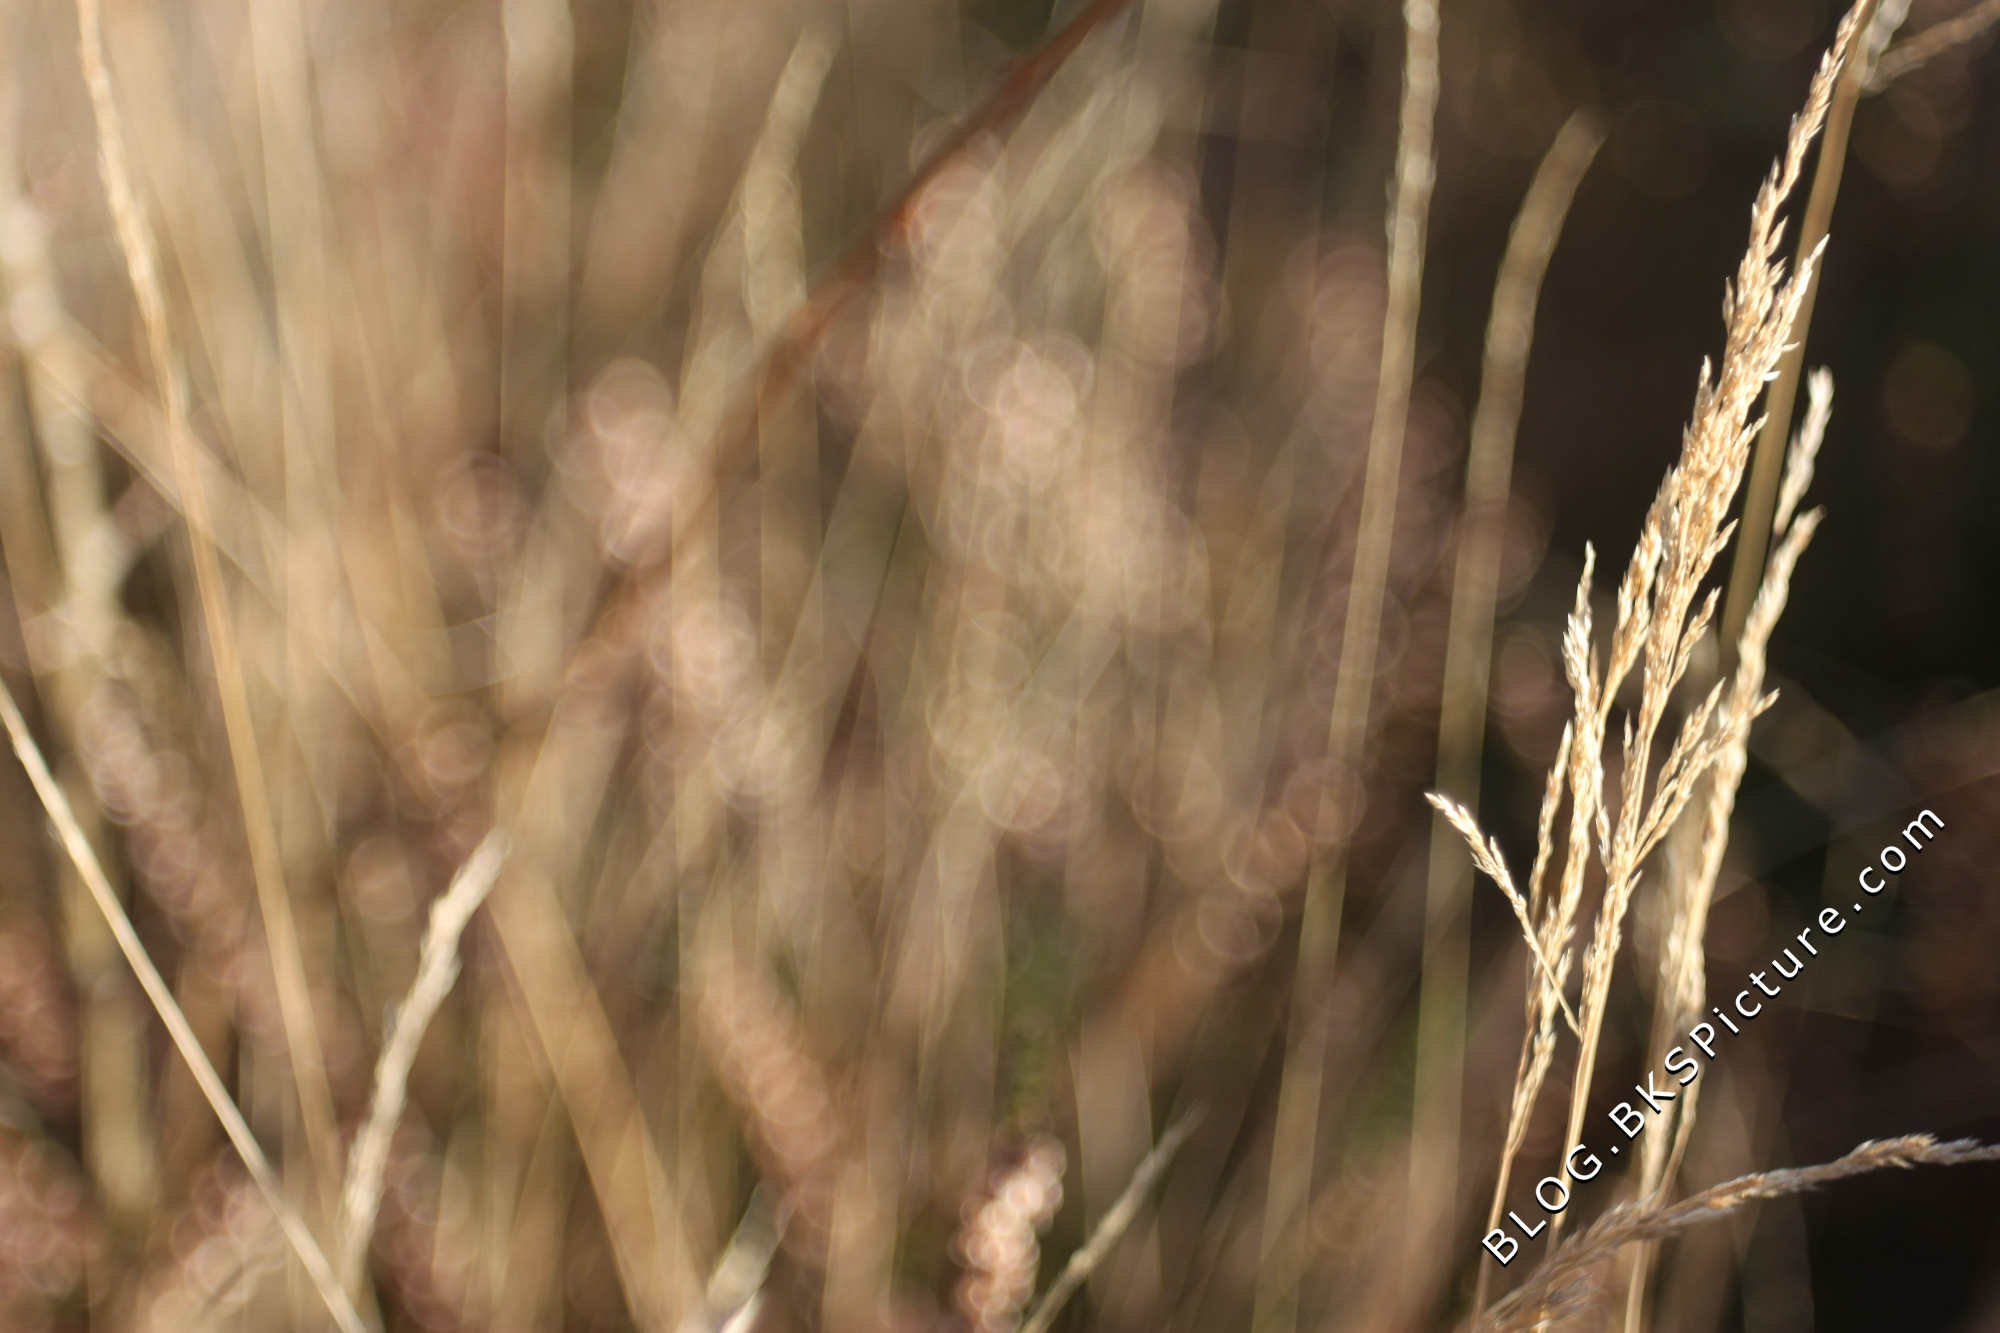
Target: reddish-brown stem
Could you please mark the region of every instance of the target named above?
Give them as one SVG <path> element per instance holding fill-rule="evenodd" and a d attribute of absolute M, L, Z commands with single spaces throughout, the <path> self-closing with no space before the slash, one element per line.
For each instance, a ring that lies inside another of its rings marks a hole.
<path fill-rule="evenodd" d="M 974 144 L 1014 123 L 1086 39 L 1131 7 L 1132 0 L 1094 0 L 1044 43 L 1014 61 L 983 100 L 922 163 L 871 224 L 817 282 L 759 360 L 743 393 L 725 417 L 716 437 L 709 483 L 687 501 L 693 506 L 689 521 L 675 526 L 682 533 L 698 531 L 719 501 L 725 480 L 745 470 L 754 458 L 757 422 L 795 387 L 836 317 L 878 276 L 884 256 L 905 244 L 917 206 L 927 186 Z M 669 540 L 620 571 L 570 662 L 622 662 L 629 654 L 649 591 L 674 559 L 678 543 Z"/>

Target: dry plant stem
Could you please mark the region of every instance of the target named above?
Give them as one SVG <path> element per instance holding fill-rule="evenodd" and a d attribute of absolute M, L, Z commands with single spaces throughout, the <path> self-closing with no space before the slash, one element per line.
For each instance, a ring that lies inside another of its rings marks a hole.
<path fill-rule="evenodd" d="M 1725 670 L 1734 667 L 1736 646 L 1764 572 L 1780 475 L 1817 292 L 1818 272 L 1816 265 L 1806 282 L 1804 296 L 1791 335 L 1791 345 L 1781 361 L 1766 400 L 1764 424 L 1755 449 L 1722 623 Z M 1849 58 L 1844 65 L 1828 111 L 1813 181 L 1799 233 L 1797 261 L 1802 270 L 1807 256 L 1815 254 L 1825 241 L 1842 176 L 1855 107 L 1869 73 L 1864 58 Z M 1860 0 L 1847 19 L 1865 33 L 1877 6 L 1877 0 Z"/>
<path fill-rule="evenodd" d="M 1047 1333 L 1069 1298 L 1085 1283 L 1137 1217 L 1153 1185 L 1200 1122 L 1202 1113 L 1199 1108 L 1187 1112 L 1171 1126 L 1139 1164 L 1126 1188 L 1106 1212 L 1085 1244 L 1072 1254 L 1059 1275 L 1022 1322 L 1017 1333 Z"/>
<path fill-rule="evenodd" d="M 164 296 L 154 245 L 136 197 L 106 63 L 99 0 L 78 0 L 80 55 L 99 136 L 101 175 L 138 308 L 163 406 L 178 491 L 189 532 L 189 542 L 252 865 L 309 1154 L 318 1180 L 331 1184 L 334 1147 L 334 1120 L 303 956 L 296 933 L 234 628 L 228 612 L 206 495 L 195 454 L 184 379 L 171 349 Z"/>
<path fill-rule="evenodd" d="M 704 1327 L 724 1332 L 738 1326 L 738 1320 L 753 1319 L 760 1306 L 764 1283 L 788 1219 L 788 1210 L 768 1184 L 754 1190 L 738 1224 L 718 1256 L 704 1287 L 698 1311 L 682 1324 L 683 1329 Z"/>
<path fill-rule="evenodd" d="M 1867 80 L 1864 92 L 1871 94 L 1882 91 L 1897 79 L 1941 55 L 1978 37 L 2000 21 L 2000 0 L 1982 0 L 1960 14 L 1935 25 L 1887 50 L 1876 63 Z"/>
<path fill-rule="evenodd" d="M 611 1022 L 559 898 L 551 864 L 569 851 L 561 825 L 571 807 L 594 814 L 608 776 L 608 762 L 601 751 L 602 731 L 587 716 L 605 702 L 572 695 L 552 719 L 517 790 L 500 798 L 502 815 L 495 821 L 515 850 L 515 870 L 490 900 L 488 915 L 516 981 L 527 1023 L 574 1128 L 578 1150 L 604 1216 L 620 1282 L 635 1323 L 648 1330 L 671 1326 L 679 1287 L 692 1273 L 658 1153 Z"/>
<path fill-rule="evenodd" d="M 1013 123 L 1088 37 L 1129 9 L 1134 0 L 1095 0 L 1043 45 L 1021 57 L 1003 75 L 991 93 L 921 165 L 896 197 L 809 293 L 760 360 L 742 394 L 714 431 L 711 470 L 685 504 L 686 522 L 676 516 L 675 535 L 624 574 L 618 587 L 607 597 L 571 661 L 604 645 L 622 656 L 631 652 L 624 636 L 645 617 L 633 613 L 646 602 L 649 589 L 684 552 L 681 542 L 718 508 L 722 479 L 746 468 L 757 457 L 758 425 L 798 382 L 835 318 L 874 281 L 884 255 L 901 248 L 923 191 L 971 145 Z"/>
<path fill-rule="evenodd" d="M 1485 342 L 1479 397 L 1469 432 L 1464 524 L 1455 568 L 1438 759 L 1439 788 L 1475 802 L 1485 715 L 1493 620 L 1514 449 L 1540 286 L 1575 191 L 1602 143 L 1605 133 L 1593 114 L 1578 111 L 1562 126 L 1539 166 L 1511 230 L 1499 271 Z M 1461 870 L 1465 863 L 1455 855 L 1444 859 Z"/>
<path fill-rule="evenodd" d="M 1724 751 L 1708 774 L 1702 797 L 1681 830 L 1697 841 L 1687 869 L 1669 882 L 1671 923 L 1662 952 L 1651 1048 L 1655 1058 L 1664 1058 L 1667 1047 L 1698 1018 L 1707 988 L 1702 940 L 1727 841 L 1736 795 L 1747 764 L 1747 729 L 1740 728 L 1739 740 Z M 1792 573 L 1824 514 L 1819 510 L 1797 515 L 1797 504 L 1808 486 L 1831 413 L 1832 377 L 1822 368 L 1808 378 L 1808 413 L 1788 451 L 1773 527 L 1780 538 L 1737 647 L 1737 665 L 1724 707 L 1727 719 L 1746 717 L 1756 709 L 1763 694 L 1768 642 L 1788 599 Z M 1691 1136 L 1700 1089 L 1691 1085 L 1676 1104 L 1670 1141 L 1657 1133 L 1646 1140 L 1642 1152 L 1639 1200 L 1655 1203 L 1674 1179 Z M 1633 1333 L 1643 1327 L 1644 1301 L 1651 1251 L 1642 1245 L 1633 1258 L 1627 1297 L 1626 1330 Z"/>
<path fill-rule="evenodd" d="M 1626 721 L 1616 818 L 1602 800 L 1602 780 L 1592 779 L 1591 800 L 1577 802 L 1591 811 L 1605 879 L 1603 901 L 1584 962 L 1583 1023 L 1564 1144 L 1579 1141 L 1625 916 L 1644 864 L 1691 800 L 1703 774 L 1751 722 L 1751 715 L 1716 717 L 1722 686 L 1685 717 L 1656 774 L 1651 757 L 1670 701 L 1714 615 L 1716 595 L 1695 600 L 1732 533 L 1726 517 L 1742 480 L 1754 429 L 1750 415 L 1788 344 L 1817 264 L 1817 246 L 1788 278 L 1777 255 L 1782 235 L 1778 213 L 1798 183 L 1806 151 L 1822 126 L 1847 57 L 1857 48 L 1871 0 L 1844 17 L 1835 43 L 1814 75 L 1805 107 L 1792 123 L 1783 153 L 1755 198 L 1747 249 L 1725 296 L 1725 350 L 1717 368 L 1703 367 L 1682 453 L 1658 494 L 1618 593 L 1618 617 L 1601 676 L 1582 614 L 1587 575 L 1565 647 L 1565 659 L 1578 689 L 1577 720 L 1583 755 L 1595 765 L 1606 718 L 1623 682 L 1636 670 L 1641 684 L 1639 704 Z M 1559 1236 L 1565 1214 L 1550 1222 L 1551 1243 Z"/>
<path fill-rule="evenodd" d="M 1507 898 L 1522 929 L 1533 959 L 1541 972 L 1541 977 L 1556 1000 L 1573 1034 L 1581 1035 L 1576 1016 L 1562 992 L 1563 978 L 1551 962 L 1530 916 L 1530 906 L 1521 896 L 1504 861 L 1497 839 L 1483 840 L 1472 813 L 1460 803 L 1432 792 L 1428 797 L 1438 817 L 1469 844 L 1475 865 L 1492 879 Z"/>
<path fill-rule="evenodd" d="M 1485 341 L 1480 391 L 1469 434 L 1463 519 L 1452 590 L 1438 746 L 1436 786 L 1476 805 L 1486 712 L 1494 617 L 1513 455 L 1540 286 L 1575 191 L 1603 140 L 1603 129 L 1589 112 L 1577 112 L 1561 127 L 1537 170 L 1512 228 L 1499 270 Z M 1428 869 L 1426 946 L 1419 1002 L 1418 1069 L 1412 1128 L 1428 1146 L 1412 1154 L 1412 1199 L 1455 1198 L 1464 1038 L 1470 872 L 1453 843 L 1450 821 L 1441 809 L 1432 822 Z M 1529 906 L 1512 893 L 1534 958 L 1561 996 L 1561 988 L 1528 916 Z M 1412 1244 L 1436 1232 L 1411 1225 Z M 1577 1022 L 1563 1002 L 1572 1030 Z M 1417 1256 L 1405 1268 L 1415 1274 Z"/>
<path fill-rule="evenodd" d="M 834 317 L 875 278 L 884 255 L 900 247 L 925 188 L 979 139 L 997 133 L 1018 118 L 1088 36 L 1132 7 L 1133 0 L 1095 0 L 1043 45 L 1021 57 L 1003 75 L 984 103 L 960 123 L 917 169 L 895 200 L 883 210 L 867 233 L 858 239 L 794 314 L 771 355 L 763 397 L 785 390 L 810 358 Z"/>
<path fill-rule="evenodd" d="M 1328 756 L 1333 766 L 1347 774 L 1359 771 L 1365 750 L 1408 413 L 1428 211 L 1435 175 L 1432 146 L 1438 91 L 1438 8 L 1434 0 L 1404 0 L 1406 44 L 1393 194 L 1388 229 L 1388 285 L 1382 349 L 1360 506 L 1360 523 L 1329 725 Z M 1324 1005 L 1336 962 L 1347 866 L 1343 845 L 1315 849 L 1308 871 L 1267 1197 L 1253 1327 L 1259 1333 L 1287 1333 L 1296 1325 L 1300 1232 L 1296 1223 L 1312 1185 L 1324 1060 Z"/>
<path fill-rule="evenodd" d="M 55 781 L 17 706 L 11 691 L 0 683 L 0 714 L 16 751 L 63 844 L 124 955 L 260 1191 L 264 1194 L 295 1252 L 343 1333 L 365 1333 L 366 1325 L 336 1280 L 332 1267 L 302 1217 L 284 1195 L 281 1183 L 141 941 L 110 885 L 59 784 Z"/>
<path fill-rule="evenodd" d="M 169 507 L 187 516 L 170 447 L 162 451 L 160 440 L 168 436 L 163 414 L 138 383 L 80 328 L 67 324 L 48 336 L 49 353 L 37 356 L 37 373 L 45 379 L 48 395 L 66 410 L 80 414 L 99 411 L 94 427 Z M 231 565 L 244 586 L 275 608 L 282 595 L 270 572 L 287 564 L 290 543 L 280 520 L 207 453 L 192 452 L 209 517 L 222 526 L 209 529 L 208 538 L 220 558 Z M 387 739 L 365 690 L 315 636 L 308 645 L 320 670 L 340 689 L 347 701 Z M 357 628 L 371 640 L 371 659 L 379 659 L 389 651 L 377 630 L 364 621 Z M 102 414 L 105 397 L 115 395 L 121 410 Z M 409 681 L 398 679 L 398 689 L 409 689 Z"/>
<path fill-rule="evenodd" d="M 590 1184 L 607 1218 L 607 1232 L 635 1322 L 643 1329 L 668 1328 L 672 1286 L 690 1270 L 660 1234 L 673 1220 L 655 1210 L 652 1199 L 664 1191 L 660 1164 L 629 1073 L 619 1055 L 615 1032 L 573 941 L 553 887 L 536 872 L 518 874 L 492 899 L 491 915 L 509 963 L 519 980 L 523 1010 L 572 1123 Z"/>
<path fill-rule="evenodd" d="M 513 446 L 539 451 L 543 424 L 538 415 L 554 403 L 561 390 L 554 380 L 566 348 L 571 185 L 567 152 L 574 39 L 567 0 L 507 0 L 501 5 L 505 71 L 506 127 L 503 206 L 504 256 L 499 405 L 502 429 Z"/>
<path fill-rule="evenodd" d="M 110 529 L 101 463 L 86 418 L 50 390 L 53 368 L 69 361 L 63 338 L 18 332 L 18 375 L 8 360 L 12 391 L 3 409 L 11 414 L 0 435 L 0 538 L 19 621 L 25 629 L 37 617 L 56 612 L 85 650 L 56 665 L 33 661 L 37 692 L 61 736 L 73 737 L 122 617 L 116 591 L 131 557 L 130 546 L 104 537 Z M 145 1081 L 142 1000 L 125 978 L 114 940 L 77 876 L 62 873 L 59 894 L 64 949 L 79 1001 L 81 1084 L 93 1090 L 80 1107 L 84 1159 L 110 1224 L 129 1235 L 137 1235 L 158 1201 L 158 1166 Z M 45 229 L 32 223 L 33 206 L 20 190 L 18 69 L 0 74 L 0 216 L 18 241 L 0 254 L 0 273 L 10 300 L 18 305 L 39 301 L 59 310 L 62 304 Z M 86 782 L 71 781 L 68 788 L 80 822 L 93 838 L 102 831 L 102 815 Z M 38 476 L 47 478 L 45 507 Z"/>
<path fill-rule="evenodd" d="M 1488 1231 L 1500 1225 L 1514 1161 L 1525 1141 L 1529 1120 L 1553 1060 L 1556 1037 L 1552 999 L 1560 997 L 1573 954 L 1565 948 L 1558 965 L 1556 990 L 1531 982 L 1527 1003 L 1527 1021 L 1510 1102 L 1509 1115 L 1486 1226 Z M 1571 777 L 1574 725 L 1565 728 L 1546 785 L 1538 821 L 1537 860 L 1530 887 L 1530 909 L 1542 908 L 1541 886 L 1553 849 L 1556 817 Z M 1544 912 L 1543 948 L 1566 941 L 1575 898 L 1560 889 L 1557 898 Z M 1482 1262 L 1473 1307 L 1475 1316 L 1483 1308 L 1491 1279 L 1491 1266 Z"/>
<path fill-rule="evenodd" d="M 424 1035 L 459 973 L 459 942 L 465 928 L 494 885 L 507 854 L 504 836 L 490 832 L 460 869 L 445 893 L 434 903 L 421 947 L 416 977 L 395 1018 L 376 1065 L 370 1109 L 351 1150 L 344 1183 L 337 1255 L 342 1282 L 350 1291 L 358 1281 L 379 1206 L 390 1145 L 406 1101 L 408 1077 Z"/>
<path fill-rule="evenodd" d="M 334 520 L 325 501 L 339 489 L 332 481 L 335 414 L 332 404 L 327 240 L 324 230 L 324 186 L 312 137 L 308 43 L 297 4 L 272 4 L 250 9 L 248 40 L 256 98 L 256 156 L 263 169 L 264 225 L 259 238 L 271 263 L 273 323 L 266 354 L 285 376 L 274 430 L 283 471 L 282 499 L 287 556 L 282 562 L 285 608 L 319 605 L 328 585 L 321 570 L 342 568 Z M 293 612 L 283 616 L 287 666 L 279 691 L 293 709 L 314 711 L 320 692 L 314 640 L 333 637 L 332 625 Z M 292 728 L 299 747 L 309 753 L 315 730 Z M 334 599 L 343 605 L 353 602 L 349 589 L 336 578 Z M 284 792 L 284 750 L 280 749 L 278 791 Z"/>
<path fill-rule="evenodd" d="M 1524 1284 L 1472 1324 L 1470 1333 L 1516 1333 L 1534 1326 L 1540 1319 L 1574 1312 L 1592 1299 L 1597 1285 L 1593 1270 L 1631 1243 L 1669 1238 L 1697 1224 L 1720 1218 L 1752 1202 L 1795 1194 L 1841 1179 L 1887 1168 L 2000 1161 L 2000 1148 L 1963 1140 L 1939 1144 L 1931 1135 L 1922 1134 L 1862 1143 L 1838 1160 L 1818 1165 L 1758 1172 L 1716 1185 L 1674 1205 L 1649 1207 L 1641 1203 L 1621 1203 L 1549 1257 Z"/>

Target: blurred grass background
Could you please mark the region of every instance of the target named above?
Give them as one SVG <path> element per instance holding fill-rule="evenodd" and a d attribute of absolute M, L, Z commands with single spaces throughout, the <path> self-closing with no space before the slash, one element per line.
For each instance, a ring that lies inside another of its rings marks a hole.
<path fill-rule="evenodd" d="M 1368 0 L 1151 0 L 1097 28 L 1015 117 L 978 136 L 878 231 L 921 163 L 1080 7 L 994 0 L 107 3 L 108 60 L 186 384 L 277 855 L 262 875 L 184 526 L 162 399 L 103 192 L 70 4 L 21 0 L 0 27 L 0 283 L 6 293 L 0 656 L 183 1009 L 317 1230 L 434 895 L 495 823 L 515 848 L 412 1075 L 363 1300 L 391 1329 L 1004 1329 L 1101 1219 L 1163 1128 L 1191 1106 L 1204 1115 L 1133 1228 L 1061 1318 L 1065 1329 L 1236 1329 L 1278 1307 L 1301 1328 L 1446 1328 L 1466 1313 L 1519 1040 L 1524 950 L 1504 900 L 1464 872 L 1464 1049 L 1456 1129 L 1412 1124 L 1438 715 L 1466 446 L 1496 268 L 1534 168 L 1571 112 L 1592 108 L 1608 135 L 1577 193 L 1543 287 L 1506 514 L 1479 811 L 1513 849 L 1526 846 L 1569 704 L 1556 649 L 1587 541 L 1621 563 L 1679 437 L 1752 196 L 1838 15 L 1817 0 L 1445 0 L 1430 228 L 1381 647 L 1362 762 L 1325 761 L 1386 300 L 1382 231 L 1404 51 L 1400 7 Z M 1683 1180 L 1694 1186 L 1908 1131 L 2000 1138 L 2000 899 L 1988 884 L 2000 774 L 1996 399 L 2000 384 L 2000 72 L 1976 41 L 1862 101 L 1807 356 L 1840 386 L 1813 498 L 1831 513 L 1795 584 L 1706 942 L 1718 978 L 1748 970 L 1925 804 L 1947 829 L 1872 915 L 1717 1066 Z M 324 1328 L 324 1316 L 9 765 L 0 781 L 0 1326 L 22 1329 Z M 1977 1329 L 2000 1312 L 2000 1202 L 1993 1167 L 1863 1179 L 1695 1232 L 1664 1252 L 1652 1317 L 1663 1330 Z M 1328 1015 L 1324 1090 L 1285 1245 L 1265 1234 L 1287 1015 L 1308 1003 Z M 1607 1089 L 1643 1071 L 1657 918 L 1643 887 L 1597 1073 Z M 1333 980 L 1303 997 L 1293 986 L 1302 884 L 1329 847 L 1349 865 Z M 1547 1097 L 1515 1180 L 1551 1169 L 1564 1126 Z M 779 355 L 805 312 L 826 320 L 796 364 Z M 1966 8 L 1915 0 L 1906 32 Z"/>

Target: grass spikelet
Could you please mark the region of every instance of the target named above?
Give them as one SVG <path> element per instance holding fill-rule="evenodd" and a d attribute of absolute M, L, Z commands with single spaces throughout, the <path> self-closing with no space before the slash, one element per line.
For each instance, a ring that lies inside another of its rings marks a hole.
<path fill-rule="evenodd" d="M 1510 903 L 1533 955 L 1572 1032 L 1581 1034 L 1575 1015 L 1562 991 L 1562 982 L 1545 953 L 1530 914 L 1529 904 L 1516 888 L 1497 839 L 1484 836 L 1471 813 L 1458 803 L 1432 792 L 1428 798 L 1466 841 L 1480 870 L 1496 883 Z M 1544 802 L 1545 817 L 1553 817 L 1548 804 Z"/>
<path fill-rule="evenodd" d="M 1706 967 L 1702 942 L 1729 835 L 1729 822 L 1747 763 L 1748 724 L 1774 697 L 1762 692 L 1769 640 L 1788 597 L 1793 570 L 1824 515 L 1820 510 L 1796 515 L 1796 505 L 1807 489 L 1831 411 L 1832 379 L 1822 368 L 1808 378 L 1808 412 L 1789 449 L 1776 512 L 1776 547 L 1736 648 L 1734 673 L 1715 690 L 1727 689 L 1717 749 L 1698 795 L 1699 849 L 1691 868 L 1683 869 L 1669 884 L 1671 922 L 1660 958 L 1660 985 L 1650 1047 L 1659 1056 L 1699 1016 L 1706 992 Z M 1672 1137 L 1653 1135 L 1642 1148 L 1639 1199 L 1658 1200 L 1671 1186 L 1690 1143 L 1701 1091 L 1690 1085 L 1674 1112 Z M 1651 1253 L 1643 1249 L 1634 1264 L 1628 1298 L 1628 1320 L 1636 1326 L 1641 1317 Z"/>
<path fill-rule="evenodd" d="M 1600 675 L 1590 612 L 1593 560 L 1588 552 L 1561 653 L 1575 699 L 1563 757 L 1573 813 L 1558 917 L 1579 893 L 1593 838 L 1606 883 L 1592 938 L 1584 956 L 1580 1046 L 1563 1143 L 1578 1143 L 1606 1013 L 1613 964 L 1642 867 L 1699 792 L 1717 764 L 1739 759 L 1750 724 L 1772 701 L 1761 692 L 1761 638 L 1756 646 L 1756 678 L 1718 684 L 1684 718 L 1656 770 L 1651 758 L 1671 700 L 1715 614 L 1719 594 L 1700 590 L 1735 529 L 1726 516 L 1741 484 L 1758 427 L 1750 413 L 1775 371 L 1812 280 L 1819 246 L 1789 276 L 1776 256 L 1781 235 L 1780 210 L 1797 183 L 1807 149 L 1827 117 L 1835 86 L 1872 10 L 1866 0 L 1847 15 L 1812 80 L 1804 108 L 1793 120 L 1785 148 L 1756 195 L 1744 258 L 1724 296 L 1725 345 L 1720 364 L 1703 363 L 1680 457 L 1655 497 L 1619 587 L 1608 655 Z M 1470 813 L 1433 793 L 1431 800 L 1466 837 L 1477 863 L 1506 892 L 1544 974 L 1543 986 L 1561 987 L 1549 953 L 1566 948 L 1568 919 L 1551 921 L 1557 938 L 1538 937 L 1526 903 L 1513 888 L 1498 843 L 1481 835 Z M 1551 1038 L 1532 1022 L 1518 1068 L 1498 1188 L 1489 1216 L 1497 1218 L 1524 1119 L 1552 1055 Z M 1612 706 L 1632 671 L 1639 672 L 1639 700 L 1625 717 L 1616 810 L 1607 799 L 1599 755 Z M 1783 488 L 1787 519 L 1796 504 L 1826 412 L 1817 398 L 1813 445 L 1793 451 L 1799 462 Z M 1553 774 L 1538 831 L 1537 870 L 1549 856 L 1550 810 L 1557 797 Z M 1760 597 L 1765 636 L 1783 602 Z M 1783 580 L 1812 529 L 1809 523 L 1788 550 Z M 1550 1225 L 1550 1240 L 1560 1237 L 1565 1215 L 1558 1213 Z"/>
<path fill-rule="evenodd" d="M 1644 861 L 1693 792 L 1693 784 L 1728 744 L 1727 734 L 1710 738 L 1655 780 L 1650 755 L 1693 644 L 1713 610 L 1713 596 L 1696 612 L 1693 603 L 1731 531 L 1725 517 L 1743 477 L 1756 427 L 1750 413 L 1783 352 L 1818 259 L 1816 250 L 1790 275 L 1776 255 L 1781 236 L 1780 210 L 1798 181 L 1807 149 L 1824 122 L 1838 76 L 1860 33 L 1865 5 L 1848 13 L 1813 78 L 1803 110 L 1794 117 L 1784 151 L 1763 184 L 1752 207 L 1749 240 L 1735 279 L 1725 289 L 1725 350 L 1717 366 L 1703 365 L 1681 457 L 1664 482 L 1621 586 L 1612 653 L 1605 672 L 1578 701 L 1578 721 L 1602 722 L 1630 669 L 1640 671 L 1640 699 L 1629 717 L 1616 813 L 1601 801 L 1602 783 L 1593 783 L 1598 849 L 1605 876 L 1604 896 L 1584 962 L 1583 1033 L 1565 1141 L 1576 1142 L 1587 1104 L 1623 922 Z M 1751 715 L 1733 717 L 1726 731 L 1747 727 Z M 1563 1216 L 1558 1214 L 1550 1230 L 1559 1234 Z"/>

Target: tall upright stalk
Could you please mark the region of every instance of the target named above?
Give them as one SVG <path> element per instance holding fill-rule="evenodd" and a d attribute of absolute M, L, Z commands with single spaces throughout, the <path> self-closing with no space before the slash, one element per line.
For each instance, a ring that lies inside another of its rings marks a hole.
<path fill-rule="evenodd" d="M 1808 278 L 1791 344 L 1780 363 L 1768 395 L 1764 423 L 1756 444 L 1724 611 L 1721 638 L 1727 664 L 1734 664 L 1736 646 L 1763 576 L 1786 445 L 1804 364 L 1805 344 L 1815 304 L 1820 273 L 1814 267 Z M 1862 58 L 1848 60 L 1833 94 L 1796 250 L 1798 264 L 1816 252 L 1826 239 L 1843 172 L 1855 108 L 1869 78 L 1869 60 Z M 1871 26 L 1879 0 L 1860 0 L 1855 21 L 1864 33 Z"/>
<path fill-rule="evenodd" d="M 1388 230 L 1388 286 L 1381 357 L 1361 499 L 1360 523 L 1329 727 L 1327 755 L 1338 771 L 1355 772 L 1364 759 L 1410 399 L 1427 219 L 1434 179 L 1433 128 L 1438 95 L 1438 7 L 1434 0 L 1405 0 L 1403 12 L 1406 41 L 1393 195 Z M 1302 1237 L 1296 1224 L 1312 1184 L 1324 1063 L 1324 1004 L 1333 979 L 1348 866 L 1345 845 L 1338 841 L 1315 852 L 1309 866 L 1270 1173 L 1253 1327 L 1259 1333 L 1289 1333 L 1296 1325 Z"/>
<path fill-rule="evenodd" d="M 1562 126 L 1540 163 L 1512 227 L 1501 263 L 1487 329 L 1479 397 L 1469 432 L 1463 525 L 1454 576 L 1438 746 L 1437 787 L 1473 807 L 1478 798 L 1496 599 L 1515 442 L 1541 284 L 1572 199 L 1605 137 L 1601 124 L 1588 112 L 1577 112 Z M 1412 1198 L 1449 1197 L 1458 1173 L 1459 1085 L 1462 1078 L 1470 865 L 1459 852 L 1458 836 L 1441 810 L 1434 815 L 1428 869 L 1426 950 L 1419 1005 L 1418 1076 L 1412 1129 L 1429 1147 L 1412 1155 Z M 1511 1167 L 1514 1126 L 1509 1129 L 1510 1150 L 1504 1153 L 1487 1228 L 1496 1225 Z M 1482 1262 L 1474 1310 L 1483 1306 L 1491 1268 Z M 1536 1026 L 1523 1039 L 1532 1045 Z"/>

